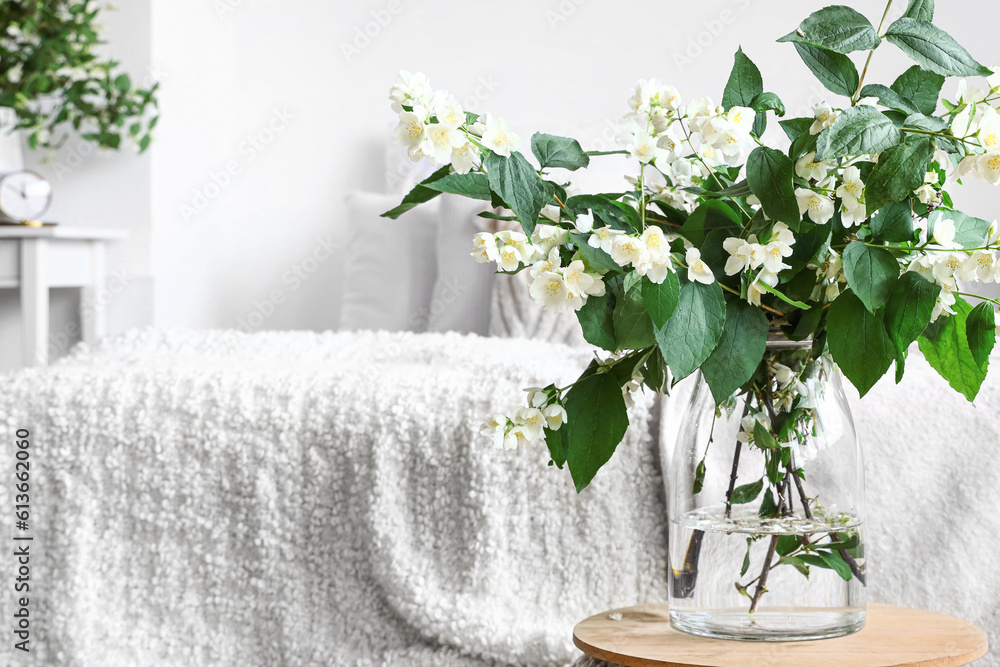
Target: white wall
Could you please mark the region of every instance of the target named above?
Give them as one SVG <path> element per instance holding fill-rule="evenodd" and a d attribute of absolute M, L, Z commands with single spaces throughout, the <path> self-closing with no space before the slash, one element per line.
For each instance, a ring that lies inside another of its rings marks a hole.
<path fill-rule="evenodd" d="M 50 155 L 41 151 L 25 151 L 26 166 L 43 174 L 53 184 L 53 205 L 44 217 L 68 225 L 126 229 L 130 234 L 127 240 L 114 244 L 108 252 L 108 270 L 120 280 L 107 287 L 109 326 L 112 332 L 150 323 L 153 316 L 150 261 L 151 219 L 150 197 L 151 155 L 137 156 L 130 148 L 119 152 L 99 151 L 72 135 L 61 148 Z M 108 43 L 103 52 L 121 61 L 136 83 L 147 83 L 156 77 L 151 65 L 149 0 L 130 0 L 105 14 L 103 35 Z M 77 290 L 61 289 L 51 293 L 50 352 L 57 357 L 79 340 L 78 315 L 79 299 Z M 0 371 L 16 368 L 21 364 L 21 335 L 17 290 L 0 290 Z"/>
<path fill-rule="evenodd" d="M 739 44 L 764 72 L 765 88 L 782 95 L 792 115 L 804 115 L 811 104 L 831 95 L 818 86 L 790 45 L 774 43 L 824 1 L 709 0 L 686 4 L 647 0 L 510 0 L 503 2 L 368 0 L 347 3 L 324 0 L 151 0 L 151 47 L 145 47 L 145 13 L 129 2 L 109 24 L 109 39 L 133 62 L 149 63 L 162 83 L 162 116 L 150 160 L 124 156 L 89 160 L 57 193 L 67 219 L 108 220 L 135 229 L 125 261 L 141 272 L 146 251 L 155 281 L 155 323 L 164 326 L 325 329 L 337 326 L 342 256 L 316 264 L 309 257 L 324 241 L 338 243 L 345 194 L 353 188 L 384 189 L 399 163 L 385 164 L 387 137 L 394 121 L 385 96 L 400 68 L 425 71 L 435 84 L 482 110 L 505 116 L 526 139 L 533 130 L 557 131 L 568 126 L 588 128 L 579 137 L 588 149 L 610 139 L 634 80 L 654 76 L 678 86 L 688 98 L 708 94 L 718 101 Z M 987 64 L 1000 63 L 992 31 L 1000 8 L 968 0 L 953 0 L 941 4 L 940 24 Z M 955 192 L 959 207 L 992 220 L 996 215 L 996 189 L 979 184 Z M 875 56 L 868 81 L 890 81 L 910 63 L 889 44 Z M 882 3 L 846 1 L 878 22 Z M 142 217 L 151 209 L 151 237 L 145 241 Z M 122 32 L 116 22 L 128 19 L 136 29 Z M 907 3 L 896 0 L 891 17 L 900 14 Z M 228 164 L 237 173 L 224 176 Z M 292 280 L 295 270 L 306 280 Z"/>

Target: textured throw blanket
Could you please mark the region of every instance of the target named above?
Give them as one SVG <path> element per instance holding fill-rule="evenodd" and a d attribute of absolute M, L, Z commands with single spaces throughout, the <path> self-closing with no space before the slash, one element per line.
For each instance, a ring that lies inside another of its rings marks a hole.
<path fill-rule="evenodd" d="M 647 395 L 632 412 L 633 426 L 614 461 L 579 498 L 566 471 L 548 468 L 545 446 L 514 452 L 496 451 L 477 431 L 490 410 L 513 410 L 524 402 L 523 386 L 576 379 L 589 353 L 560 346 L 458 335 L 261 333 L 246 337 L 224 332 L 135 332 L 50 366 L 3 377 L 0 411 L 6 445 L 0 458 L 0 507 L 12 507 L 14 431 L 31 430 L 32 571 L 30 656 L 14 655 L 9 638 L 0 649 L 0 663 L 51 667 L 381 665 L 452 667 L 566 665 L 580 654 L 570 643 L 573 623 L 602 609 L 665 597 L 666 538 L 653 399 Z M 14 559 L 0 558 L 0 579 L 12 581 Z M 4 615 L 10 619 L 13 592 L 3 594 Z"/>

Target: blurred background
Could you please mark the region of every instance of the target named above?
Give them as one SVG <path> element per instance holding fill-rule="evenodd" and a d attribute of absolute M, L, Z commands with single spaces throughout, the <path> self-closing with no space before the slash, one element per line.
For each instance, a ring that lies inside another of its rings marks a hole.
<path fill-rule="evenodd" d="M 346 196 L 356 190 L 401 194 L 422 174 L 388 138 L 396 122 L 386 96 L 398 70 L 424 71 L 436 88 L 447 89 L 470 111 L 504 116 L 527 143 L 532 131 L 572 134 L 589 150 L 611 148 L 634 81 L 654 76 L 677 87 L 688 100 L 706 94 L 718 103 L 739 45 L 763 71 L 765 89 L 783 97 L 790 117 L 810 115 L 812 104 L 836 97 L 819 86 L 789 44 L 774 43 L 802 18 L 825 4 L 821 1 L 707 0 L 695 3 L 593 0 L 514 0 L 506 2 L 379 0 L 333 3 L 320 0 L 130 0 L 103 14 L 105 48 L 141 85 L 159 81 L 160 119 L 151 148 L 143 155 L 99 151 L 73 136 L 56 152 L 26 151 L 26 163 L 52 182 L 54 201 L 45 218 L 65 225 L 126 229 L 128 238 L 109 247 L 107 305 L 110 334 L 135 326 L 241 329 L 338 329 L 347 274 L 351 209 Z M 950 0 L 936 21 L 988 66 L 996 64 L 995 21 L 984 15 L 998 9 L 968 0 Z M 53 290 L 49 353 L 57 358 L 77 341 L 77 292 Z M 0 371 L 22 364 L 18 290 L 0 290 Z M 979 181 L 950 189 L 959 209 L 990 220 L 997 216 L 997 191 Z M 890 82 L 911 64 L 890 44 L 877 52 L 866 82 Z M 844 1 L 878 24 L 884 2 Z M 768 135 L 771 145 L 784 145 L 780 128 L 772 122 Z M 907 2 L 896 0 L 888 20 L 901 15 Z M 957 81 L 948 81 L 944 91 L 953 98 Z M 384 276 L 389 286 L 400 276 Z"/>

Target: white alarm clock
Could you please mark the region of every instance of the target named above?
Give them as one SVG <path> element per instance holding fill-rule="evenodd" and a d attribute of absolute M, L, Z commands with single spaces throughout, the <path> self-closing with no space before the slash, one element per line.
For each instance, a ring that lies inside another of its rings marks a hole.
<path fill-rule="evenodd" d="M 19 222 L 38 221 L 51 203 L 52 193 L 51 185 L 42 177 L 36 173 L 28 170 L 20 170 L 5 174 L 0 179 L 0 216 L 10 221 Z"/>

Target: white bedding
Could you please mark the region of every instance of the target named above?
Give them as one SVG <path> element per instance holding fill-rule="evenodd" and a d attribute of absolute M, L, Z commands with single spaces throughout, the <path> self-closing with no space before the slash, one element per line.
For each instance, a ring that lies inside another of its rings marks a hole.
<path fill-rule="evenodd" d="M 259 333 L 245 338 L 222 332 L 149 331 L 129 334 L 93 352 L 82 350 L 47 370 L 28 370 L 6 378 L 0 411 L 8 432 L 24 426 L 32 430 L 32 521 L 37 530 L 31 663 L 48 667 L 151 665 L 399 665 L 457 667 L 492 664 L 562 665 L 576 658 L 569 634 L 575 621 L 604 608 L 664 597 L 665 540 L 661 478 L 654 450 L 651 397 L 638 401 L 627 443 L 590 489 L 577 498 L 567 472 L 548 468 L 544 445 L 520 452 L 496 452 L 478 433 L 478 425 L 492 408 L 517 408 L 523 400 L 522 387 L 553 380 L 572 381 L 588 361 L 586 351 L 515 340 L 489 341 L 452 334 Z M 12 558 L 0 559 L 0 577 L 10 581 Z M 0 506 L 9 507 L 9 484 L 0 484 Z M 13 456 L 2 458 L 3 479 L 10 479 Z"/>

